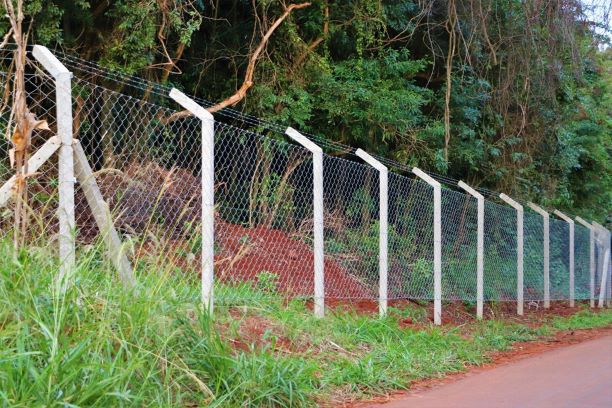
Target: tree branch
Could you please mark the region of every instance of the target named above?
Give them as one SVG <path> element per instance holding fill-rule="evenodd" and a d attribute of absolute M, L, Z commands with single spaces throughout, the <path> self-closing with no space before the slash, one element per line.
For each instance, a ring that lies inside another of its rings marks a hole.
<path fill-rule="evenodd" d="M 253 79 L 255 67 L 258 59 L 260 55 L 264 50 L 267 43 L 274 32 L 293 10 L 301 9 L 310 6 L 310 2 L 295 4 L 289 5 L 285 10 L 282 15 L 275 20 L 263 37 L 256 49 L 251 53 L 245 74 L 244 80 L 240 88 L 231 96 L 207 109 L 211 113 L 219 111 L 229 106 L 232 106 L 244 99 L 248 90 L 253 86 Z M 192 115 L 189 111 L 185 110 L 174 113 L 161 122 L 168 123 L 181 118 L 187 117 Z"/>

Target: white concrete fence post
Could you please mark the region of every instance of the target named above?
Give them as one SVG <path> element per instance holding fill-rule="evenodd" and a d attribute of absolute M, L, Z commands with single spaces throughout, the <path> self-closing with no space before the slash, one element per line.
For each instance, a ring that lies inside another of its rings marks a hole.
<path fill-rule="evenodd" d="M 598 307 L 603 308 L 605 303 L 608 303 L 607 298 L 609 297 L 608 285 L 609 278 L 610 272 L 609 270 L 610 266 L 610 249 L 605 249 L 602 261 L 601 283 L 600 290 Z"/>
<path fill-rule="evenodd" d="M 596 230 L 596 240 L 601 249 L 600 253 L 601 263 L 601 277 L 600 290 L 598 302 L 598 307 L 603 308 L 610 291 L 608 286 L 611 284 L 612 276 L 610 276 L 610 232 L 600 224 L 593 221 L 592 224 Z M 607 301 L 609 307 L 609 300 L 608 302 Z"/>
<path fill-rule="evenodd" d="M 433 219 L 434 237 L 434 246 L 433 250 L 434 264 L 434 325 L 441 325 L 442 321 L 442 307 L 441 303 L 442 297 L 442 287 L 441 283 L 442 265 L 442 243 L 441 220 L 441 184 L 419 168 L 413 167 L 412 172 L 421 179 L 434 188 L 434 215 Z"/>
<path fill-rule="evenodd" d="M 600 225 L 602 232 L 605 236 L 604 240 L 605 242 L 604 247 L 607 248 L 608 259 L 607 263 L 604 261 L 604 269 L 602 275 L 603 277 L 604 273 L 607 277 L 607 285 L 605 285 L 607 289 L 606 302 L 607 307 L 612 307 L 612 259 L 611 236 L 611 232 L 604 227 Z"/>
<path fill-rule="evenodd" d="M 610 246 L 610 232 L 608 232 L 607 236 L 609 260 L 608 262 L 607 277 L 608 275 L 607 295 L 607 299 L 606 304 L 608 308 L 612 307 L 612 261 L 611 256 L 612 258 L 612 252 Z"/>
<path fill-rule="evenodd" d="M 595 234 L 594 227 L 586 221 L 580 217 L 576 217 L 575 220 L 585 227 L 589 229 L 589 269 L 590 279 L 589 283 L 590 295 L 590 306 L 591 308 L 595 307 Z"/>
<path fill-rule="evenodd" d="M 462 181 L 459 181 L 458 185 L 464 190 L 472 196 L 477 199 L 477 319 L 483 319 L 484 294 L 484 285 L 483 281 L 484 269 L 484 196 Z"/>
<path fill-rule="evenodd" d="M 316 317 L 324 317 L 325 311 L 324 260 L 324 218 L 323 195 L 323 153 L 320 147 L 293 128 L 289 127 L 285 132 L 288 136 L 311 152 L 313 156 L 313 217 L 314 229 L 313 233 L 314 237 L 314 313 Z"/>
<path fill-rule="evenodd" d="M 387 315 L 388 291 L 388 199 L 388 168 L 370 155 L 361 149 L 357 149 L 355 154 L 379 172 L 379 312 L 381 317 Z"/>
<path fill-rule="evenodd" d="M 543 217 L 543 264 L 544 304 L 544 308 L 550 308 L 550 232 L 549 213 L 539 206 L 529 201 L 528 206 Z"/>
<path fill-rule="evenodd" d="M 523 267 L 524 247 L 524 240 L 523 221 L 524 211 L 523 206 L 503 193 L 499 195 L 502 200 L 514 208 L 515 208 L 517 215 L 517 315 L 523 315 L 524 303 L 524 271 Z"/>
<path fill-rule="evenodd" d="M 56 113 L 57 135 L 61 143 L 58 159 L 58 179 L 59 201 L 58 211 L 59 231 L 58 235 L 60 266 L 58 279 L 63 289 L 67 283 L 66 280 L 73 270 L 75 263 L 75 207 L 74 194 L 75 184 L 73 146 L 73 128 L 71 84 L 72 73 L 44 46 L 34 45 L 32 52 L 34 57 L 54 79 L 56 91 Z"/>
<path fill-rule="evenodd" d="M 575 228 L 574 224 L 574 220 L 558 210 L 554 210 L 554 214 L 569 224 L 569 301 L 570 307 L 575 307 L 575 281 L 574 258 L 574 232 Z"/>
<path fill-rule="evenodd" d="M 201 290 L 202 303 L 205 309 L 212 315 L 214 304 L 214 239 L 214 169 L 214 118 L 212 114 L 181 92 L 173 88 L 169 95 L 174 100 L 181 106 L 189 111 L 202 122 L 201 173 L 201 183 L 202 205 L 201 212 L 202 224 L 201 228 L 202 240 L 202 246 L 201 267 L 202 271 Z"/>

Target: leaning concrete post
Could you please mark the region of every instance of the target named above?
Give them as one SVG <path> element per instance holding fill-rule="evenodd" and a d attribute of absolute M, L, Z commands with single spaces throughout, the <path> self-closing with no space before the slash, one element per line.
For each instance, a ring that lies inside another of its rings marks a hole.
<path fill-rule="evenodd" d="M 289 127 L 285 132 L 288 136 L 311 152 L 313 156 L 313 211 L 314 229 L 313 233 L 314 237 L 314 313 L 316 317 L 324 317 L 324 300 L 325 296 L 324 281 L 324 218 L 323 195 L 323 153 L 321 148 L 293 128 Z"/>
<path fill-rule="evenodd" d="M 594 227 L 586 221 L 580 217 L 576 217 L 575 220 L 584 226 L 589 229 L 589 238 L 590 244 L 589 261 L 590 283 L 589 285 L 590 291 L 590 306 L 592 309 L 595 305 L 595 234 Z"/>
<path fill-rule="evenodd" d="M 574 260 L 574 220 L 558 210 L 554 210 L 554 214 L 569 224 L 569 299 L 570 307 L 574 307 L 575 303 L 575 283 Z"/>
<path fill-rule="evenodd" d="M 523 281 L 524 272 L 523 267 L 523 250 L 524 244 L 523 221 L 523 215 L 524 213 L 523 206 L 503 193 L 499 195 L 502 200 L 514 208 L 517 213 L 517 315 L 523 315 L 524 300 L 524 296 L 523 292 L 524 288 Z"/>
<path fill-rule="evenodd" d="M 540 214 L 543 218 L 543 264 L 544 286 L 544 308 L 550 308 L 550 272 L 549 268 L 550 262 L 550 242 L 549 213 L 535 204 L 530 202 L 528 205 L 531 209 Z"/>
<path fill-rule="evenodd" d="M 441 187 L 440 183 L 424 172 L 420 169 L 415 167 L 412 172 L 431 186 L 434 188 L 434 219 L 433 223 L 434 233 L 434 303 L 434 325 L 441 325 L 442 321 L 442 310 L 441 301 L 442 297 L 441 276 L 442 241 L 441 224 Z"/>
<path fill-rule="evenodd" d="M 214 118 L 209 112 L 178 90 L 173 88 L 170 93 L 170 97 L 183 107 L 189 111 L 202 122 L 201 179 L 202 206 L 201 211 L 202 225 L 201 229 L 202 239 L 202 246 L 201 267 L 202 271 L 201 292 L 203 306 L 212 314 L 214 303 L 213 293 L 214 279 Z"/>
<path fill-rule="evenodd" d="M 73 269 L 75 262 L 75 221 L 74 198 L 74 183 L 75 185 L 73 154 L 73 129 L 71 83 L 72 73 L 45 47 L 36 44 L 31 52 L 34 57 L 51 75 L 55 79 L 56 93 L 56 111 L 57 133 L 61 143 L 58 159 L 58 179 L 59 203 L 58 210 L 59 232 L 59 254 L 60 260 L 59 281 L 64 288 L 66 278 Z"/>
<path fill-rule="evenodd" d="M 459 181 L 458 185 L 472 196 L 477 199 L 477 277 L 477 318 L 482 320 L 483 316 L 484 290 L 483 280 L 484 268 L 484 196 L 462 181 Z"/>
<path fill-rule="evenodd" d="M 368 164 L 379 171 L 379 312 L 381 316 L 385 316 L 387 312 L 388 292 L 387 286 L 388 262 L 388 168 L 360 148 L 354 153 Z"/>
<path fill-rule="evenodd" d="M 109 208 L 103 197 L 95 178 L 93 171 L 89 164 L 85 153 L 79 141 L 75 141 L 73 146 L 74 156 L 75 172 L 82 191 L 90 208 L 95 221 L 98 226 L 99 233 L 105 242 L 107 247 L 110 260 L 115 267 L 123 284 L 130 289 L 135 286 L 136 282 L 133 275 L 131 265 L 122 247 L 119 235 L 113 224 Z"/>
<path fill-rule="evenodd" d="M 31 157 L 28 161 L 28 171 L 33 174 L 61 147 L 61 141 L 57 136 L 53 136 L 45 142 Z M 14 175 L 0 187 L 0 208 L 6 206 L 13 196 L 13 191 L 16 181 L 16 176 Z"/>

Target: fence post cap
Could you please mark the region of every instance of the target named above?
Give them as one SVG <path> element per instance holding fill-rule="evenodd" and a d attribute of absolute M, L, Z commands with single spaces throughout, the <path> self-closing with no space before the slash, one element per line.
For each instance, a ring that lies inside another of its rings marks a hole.
<path fill-rule="evenodd" d="M 594 228 L 593 225 L 589 224 L 587 221 L 582 218 L 578 216 L 576 216 L 575 219 L 577 222 L 588 228 L 592 230 Z"/>
<path fill-rule="evenodd" d="M 437 188 L 441 187 L 441 184 L 427 173 L 417 167 L 413 167 L 411 172 L 432 186 Z"/>
<path fill-rule="evenodd" d="M 519 211 L 523 211 L 523 206 L 519 203 L 505 194 L 503 193 L 502 192 L 499 196 L 499 198 L 505 202 Z"/>
<path fill-rule="evenodd" d="M 471 195 L 478 199 L 484 199 L 484 196 L 473 188 L 461 180 L 458 182 L 458 186 L 467 192 Z"/>
<path fill-rule="evenodd" d="M 565 214 L 560 211 L 555 209 L 553 212 L 554 214 L 566 222 L 570 224 L 574 224 L 574 220 Z"/>
<path fill-rule="evenodd" d="M 186 95 L 182 92 L 175 88 L 172 88 L 169 94 L 170 98 L 177 102 L 177 103 L 190 112 L 195 116 L 201 120 L 214 120 L 213 115 L 201 106 L 191 98 Z"/>
<path fill-rule="evenodd" d="M 532 202 L 528 202 L 527 205 L 534 211 L 545 217 L 547 217 L 549 216 L 549 212 L 546 211 L 546 210 Z"/>
<path fill-rule="evenodd" d="M 53 55 L 47 47 L 40 45 L 34 45 L 32 50 L 32 54 L 37 61 L 56 79 L 66 75 L 72 77 L 72 73 Z"/>
<path fill-rule="evenodd" d="M 311 140 L 303 135 L 298 131 L 292 127 L 288 127 L 285 132 L 285 134 L 298 143 L 313 153 L 323 152 L 322 151 L 321 147 L 316 144 Z"/>
<path fill-rule="evenodd" d="M 368 153 L 363 150 L 359 148 L 355 151 L 356 155 L 362 159 L 368 164 L 376 169 L 381 172 L 385 172 L 388 171 L 387 167 Z"/>

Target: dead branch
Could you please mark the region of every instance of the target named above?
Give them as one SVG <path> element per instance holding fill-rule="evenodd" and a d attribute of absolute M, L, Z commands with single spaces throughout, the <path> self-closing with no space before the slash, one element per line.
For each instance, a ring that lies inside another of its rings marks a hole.
<path fill-rule="evenodd" d="M 1 44 L 0 43 L 0 48 L 4 48 L 8 43 L 9 42 L 12 35 L 13 35 L 13 31 L 12 27 L 11 27 L 4 37 Z"/>
<path fill-rule="evenodd" d="M 259 44 L 253 52 L 249 55 L 249 60 L 245 74 L 244 80 L 240 88 L 231 96 L 207 109 L 211 113 L 219 111 L 229 106 L 232 106 L 244 99 L 248 90 L 253 86 L 253 80 L 254 72 L 259 56 L 263 51 L 273 33 L 290 14 L 294 10 L 301 9 L 310 6 L 310 2 L 295 4 L 289 5 L 285 10 L 282 15 L 277 18 L 262 38 Z M 162 119 L 162 123 L 169 123 L 181 118 L 188 117 L 192 115 L 190 111 L 185 110 L 174 113 L 165 119 Z"/>
<path fill-rule="evenodd" d="M 49 129 L 46 121 L 38 121 L 33 113 L 29 111 L 26 100 L 25 79 L 26 50 L 27 34 L 23 33 L 23 22 L 24 18 L 23 7 L 23 0 L 16 0 L 16 10 L 12 0 L 3 0 L 3 5 L 10 23 L 10 30 L 3 40 L 2 45 L 3 47 L 11 34 L 16 44 L 14 61 L 15 75 L 13 86 L 13 104 L 11 114 L 14 118 L 15 124 L 11 139 L 13 146 L 9 154 L 16 167 L 16 176 L 15 189 L 16 197 L 14 235 L 14 247 L 16 252 L 22 243 L 26 232 L 26 223 L 25 210 L 27 198 L 26 179 L 29 175 L 28 163 L 31 147 L 31 140 L 32 132 L 36 129 Z"/>

